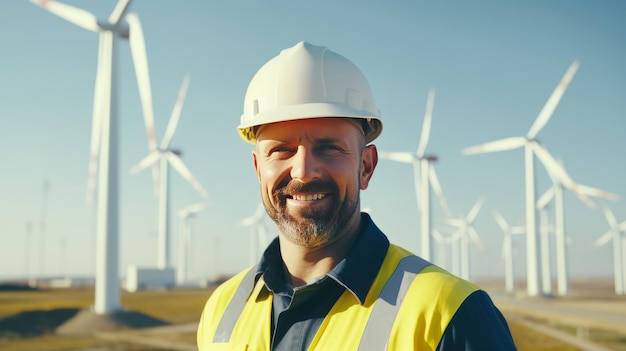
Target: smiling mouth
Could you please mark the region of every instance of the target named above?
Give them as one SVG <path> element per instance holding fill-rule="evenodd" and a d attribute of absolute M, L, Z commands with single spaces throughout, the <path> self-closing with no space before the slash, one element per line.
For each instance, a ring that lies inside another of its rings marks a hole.
<path fill-rule="evenodd" d="M 300 201 L 311 201 L 320 200 L 326 197 L 326 193 L 317 193 L 313 194 L 308 194 L 304 195 L 304 194 L 293 195 L 287 196 L 287 198 Z"/>

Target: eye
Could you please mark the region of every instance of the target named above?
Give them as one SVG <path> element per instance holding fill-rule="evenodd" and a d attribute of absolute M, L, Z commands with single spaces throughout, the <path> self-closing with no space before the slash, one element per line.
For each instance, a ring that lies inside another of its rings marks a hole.
<path fill-rule="evenodd" d="M 281 157 L 291 154 L 296 151 L 294 149 L 288 146 L 284 145 L 279 145 L 270 149 L 268 155 L 274 156 Z"/>
<path fill-rule="evenodd" d="M 315 150 L 320 153 L 325 154 L 331 154 L 340 153 L 342 150 L 342 148 L 335 144 L 324 144 L 316 146 Z"/>

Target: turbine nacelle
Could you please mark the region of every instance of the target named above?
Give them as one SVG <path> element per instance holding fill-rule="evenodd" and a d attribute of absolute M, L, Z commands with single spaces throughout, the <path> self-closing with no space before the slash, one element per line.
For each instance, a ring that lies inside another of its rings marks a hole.
<path fill-rule="evenodd" d="M 110 31 L 125 39 L 128 39 L 130 34 L 130 29 L 129 24 L 125 21 L 119 23 L 115 23 L 105 22 L 98 20 L 96 25 L 103 31 Z"/>

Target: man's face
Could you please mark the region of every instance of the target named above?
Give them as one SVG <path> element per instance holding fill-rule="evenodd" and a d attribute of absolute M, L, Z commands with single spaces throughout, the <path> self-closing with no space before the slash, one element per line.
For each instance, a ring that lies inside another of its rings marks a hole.
<path fill-rule="evenodd" d="M 257 145 L 253 155 L 255 168 L 260 182 L 263 202 L 270 217 L 276 222 L 281 233 L 289 240 L 297 244 L 308 247 L 324 246 L 348 230 L 352 230 L 360 215 L 359 204 L 359 189 L 366 189 L 377 162 L 376 148 L 372 145 L 365 147 L 363 135 L 357 127 L 343 118 L 318 118 L 274 123 L 261 127 L 257 134 Z"/>

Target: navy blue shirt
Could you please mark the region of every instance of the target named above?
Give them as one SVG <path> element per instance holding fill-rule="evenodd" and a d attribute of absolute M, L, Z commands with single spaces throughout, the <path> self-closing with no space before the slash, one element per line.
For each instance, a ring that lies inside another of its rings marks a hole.
<path fill-rule="evenodd" d="M 274 293 L 273 303 L 271 349 L 276 351 L 287 350 L 306 350 L 309 346 L 324 318 L 341 295 L 348 290 L 362 305 L 390 247 L 388 239 L 376 226 L 367 213 L 362 213 L 362 222 L 358 239 L 346 257 L 329 272 L 314 282 L 294 289 L 288 276 L 281 257 L 279 241 L 275 239 L 266 249 L 258 266 L 256 277 L 263 275 L 265 286 L 261 294 Z M 480 290 L 470 295 L 458 309 L 447 328 L 437 348 L 438 351 L 459 350 L 497 350 L 501 351 L 516 350 L 506 321 L 487 294 Z"/>

